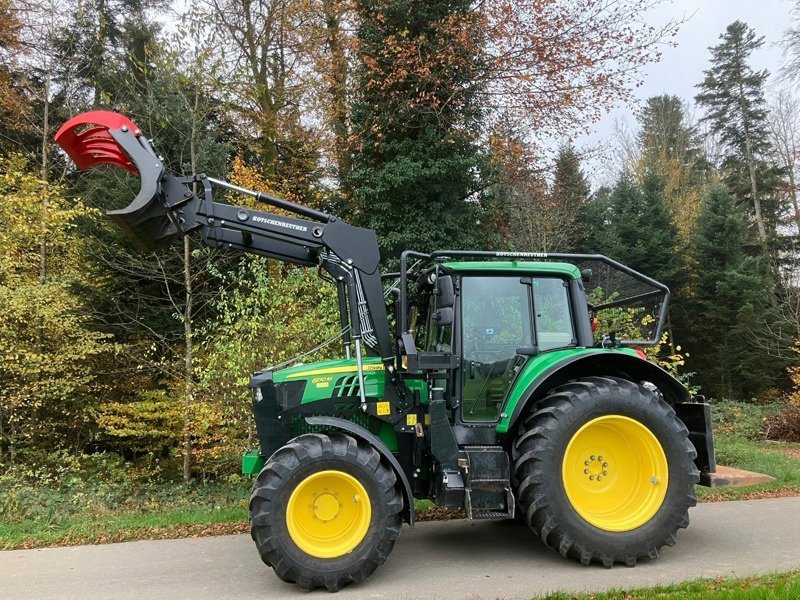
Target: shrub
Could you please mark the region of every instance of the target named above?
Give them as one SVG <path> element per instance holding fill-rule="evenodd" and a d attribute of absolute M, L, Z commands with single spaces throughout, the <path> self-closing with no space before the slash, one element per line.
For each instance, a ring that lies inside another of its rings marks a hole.
<path fill-rule="evenodd" d="M 712 414 L 714 433 L 718 434 L 739 436 L 749 440 L 761 440 L 764 436 L 762 427 L 764 419 L 776 414 L 782 406 L 778 404 L 764 405 L 728 400 L 712 401 Z"/>
<path fill-rule="evenodd" d="M 793 442 L 800 442 L 800 404 L 794 403 L 789 403 L 777 414 L 765 418 L 763 422 L 763 431 L 767 439 L 778 441 Z"/>
<path fill-rule="evenodd" d="M 148 474 L 153 465 L 127 462 L 117 454 L 70 455 L 65 452 L 55 452 L 50 454 L 36 453 L 36 456 L 26 456 L 25 462 L 8 469 L 0 478 L 0 522 L 11 523 L 32 520 L 39 521 L 50 527 L 70 518 L 81 517 L 103 518 L 110 515 L 175 510 L 195 509 L 201 507 L 246 507 L 250 479 L 237 474 L 206 481 L 197 480 L 187 483 L 157 479 Z"/>

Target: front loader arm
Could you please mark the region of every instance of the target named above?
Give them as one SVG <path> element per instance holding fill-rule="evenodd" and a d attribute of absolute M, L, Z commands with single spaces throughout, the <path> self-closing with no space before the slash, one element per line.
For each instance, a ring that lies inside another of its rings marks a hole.
<path fill-rule="evenodd" d="M 119 114 L 105 111 L 96 111 L 77 116 L 64 124 L 56 135 L 56 140 L 81 170 L 108 163 L 125 169 L 140 177 L 141 188 L 134 200 L 126 208 L 106 212 L 141 251 L 150 251 L 167 246 L 182 236 L 197 233 L 205 244 L 218 248 L 235 249 L 306 267 L 320 266 L 334 276 L 340 294 L 346 293 L 348 314 L 342 314 L 343 329 L 349 327 L 358 346 L 363 341 L 370 353 L 382 357 L 387 367 L 395 357 L 390 335 L 379 269 L 380 258 L 376 234 L 373 230 L 352 226 L 327 213 L 200 174 L 181 176 L 171 173 L 135 124 Z M 255 197 L 257 201 L 296 215 L 291 216 L 235 206 L 214 200 L 214 186 Z"/>

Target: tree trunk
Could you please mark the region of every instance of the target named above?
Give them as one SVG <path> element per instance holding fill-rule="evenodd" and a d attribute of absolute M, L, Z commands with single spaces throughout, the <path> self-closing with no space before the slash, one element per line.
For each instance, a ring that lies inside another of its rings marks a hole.
<path fill-rule="evenodd" d="M 183 481 L 190 481 L 192 474 L 191 447 L 191 414 L 193 402 L 194 385 L 193 370 L 193 342 L 192 311 L 193 299 L 192 290 L 190 241 L 188 236 L 183 236 L 184 285 L 186 297 L 184 309 L 184 340 L 185 344 L 184 365 L 185 392 L 184 405 L 183 434 Z M 197 173 L 197 151 L 196 147 L 197 127 L 197 115 L 199 104 L 199 86 L 195 85 L 194 101 L 190 139 L 190 157 L 191 169 L 193 173 Z M 197 188 L 195 184 L 193 192 L 197 194 Z"/>
<path fill-rule="evenodd" d="M 322 8 L 326 22 L 326 41 L 330 54 L 329 91 L 331 103 L 331 123 L 335 138 L 334 142 L 338 174 L 340 184 L 347 179 L 352 168 L 352 162 L 349 150 L 348 139 L 349 134 L 348 127 L 347 83 L 348 75 L 348 65 L 343 42 L 341 38 L 341 2 L 337 0 L 323 0 Z"/>
<path fill-rule="evenodd" d="M 105 51 L 107 20 L 105 0 L 99 0 L 97 5 L 98 17 L 97 44 L 99 56 L 97 56 L 97 64 L 103 65 L 105 61 Z M 94 73 L 94 89 L 93 108 L 98 109 L 102 103 L 102 87 L 100 82 L 99 73 Z"/>
<path fill-rule="evenodd" d="M 790 192 L 790 198 L 794 212 L 794 218 L 798 228 L 798 234 L 800 237 L 800 207 L 798 207 L 797 188 L 795 177 L 795 171 L 794 160 L 788 163 L 788 173 Z"/>
<path fill-rule="evenodd" d="M 191 449 L 191 412 L 193 401 L 193 351 L 192 310 L 192 287 L 190 261 L 190 242 L 188 236 L 183 236 L 184 255 L 184 282 L 186 297 L 184 313 L 185 354 L 184 358 L 185 374 L 185 387 L 183 433 L 183 481 L 190 481 L 192 474 Z"/>
<path fill-rule="evenodd" d="M 45 282 L 47 275 L 47 221 L 48 204 L 49 156 L 48 152 L 49 132 L 49 97 L 50 73 L 48 68 L 45 79 L 44 86 L 44 101 L 41 146 L 41 158 L 42 162 L 41 171 L 41 179 L 43 183 L 43 194 L 42 198 L 43 204 L 42 211 L 40 249 L 40 259 L 39 280 L 41 285 Z"/>
<path fill-rule="evenodd" d="M 3 466 L 5 463 L 5 454 L 4 450 L 5 444 L 5 434 L 4 421 L 5 417 L 3 407 L 3 402 L 0 402 L 0 466 Z M 249 436 L 251 434 L 248 432 Z"/>
<path fill-rule="evenodd" d="M 758 194 L 754 160 L 746 110 L 744 92 L 741 80 L 739 83 L 739 100 L 745 137 L 746 157 L 750 177 L 751 189 L 758 231 L 764 257 L 769 258 L 769 251 L 760 198 Z"/>

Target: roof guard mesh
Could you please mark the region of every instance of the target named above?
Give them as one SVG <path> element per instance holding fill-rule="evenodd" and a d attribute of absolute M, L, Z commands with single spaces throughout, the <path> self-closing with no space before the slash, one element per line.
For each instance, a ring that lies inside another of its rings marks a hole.
<path fill-rule="evenodd" d="M 484 260 L 522 260 L 567 262 L 575 265 L 583 272 L 583 279 L 590 311 L 598 318 L 596 342 L 614 339 L 618 345 L 631 346 L 651 346 L 659 344 L 664 327 L 669 297 L 669 289 L 664 285 L 608 257 L 600 255 L 526 252 L 458 251 L 438 251 L 430 254 L 429 260 L 445 260 L 450 258 Z"/>

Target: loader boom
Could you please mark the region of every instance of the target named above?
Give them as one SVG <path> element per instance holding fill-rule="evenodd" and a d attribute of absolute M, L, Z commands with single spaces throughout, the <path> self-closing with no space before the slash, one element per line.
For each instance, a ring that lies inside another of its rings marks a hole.
<path fill-rule="evenodd" d="M 368 355 L 380 356 L 386 367 L 393 363 L 395 356 L 391 340 L 379 268 L 380 258 L 376 234 L 373 230 L 352 226 L 327 213 L 200 174 L 177 176 L 166 169 L 149 142 L 131 122 L 112 112 L 96 111 L 70 119 L 57 133 L 56 140 L 79 166 L 86 168 L 102 163 L 120 166 L 141 177 L 141 189 L 135 199 L 125 208 L 108 212 L 108 216 L 118 224 L 140 250 L 150 251 L 166 246 L 182 236 L 197 233 L 207 246 L 224 249 L 236 249 L 300 266 L 322 268 L 334 278 L 340 298 L 340 319 L 346 347 L 352 340 L 355 357 L 360 361 L 362 344 Z M 258 201 L 295 216 L 255 210 L 224 203 L 214 200 L 214 186 L 251 196 Z M 124 152 L 115 150 L 114 141 Z"/>

